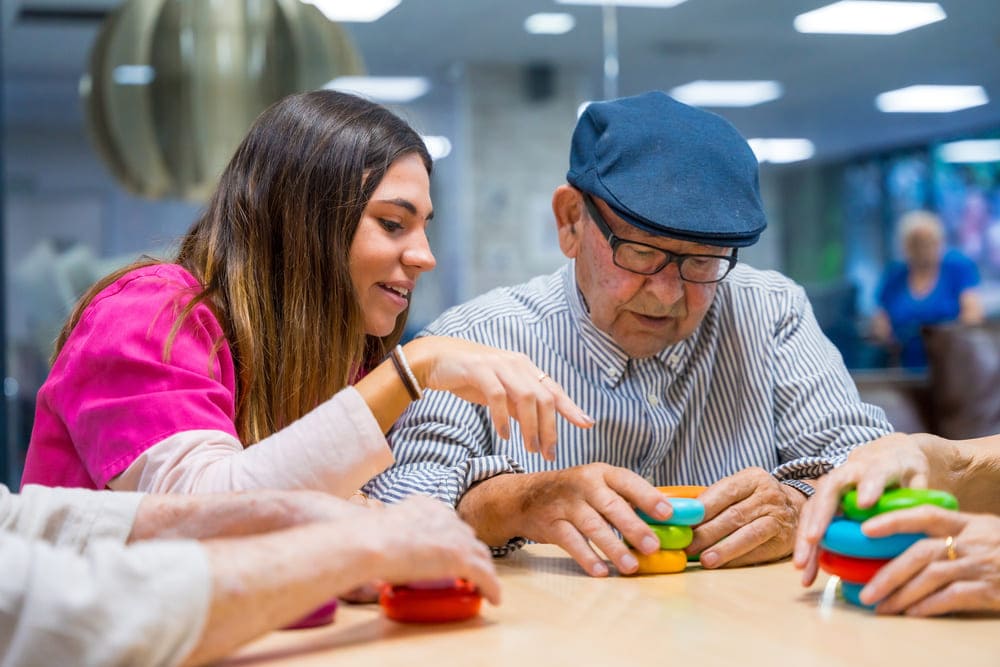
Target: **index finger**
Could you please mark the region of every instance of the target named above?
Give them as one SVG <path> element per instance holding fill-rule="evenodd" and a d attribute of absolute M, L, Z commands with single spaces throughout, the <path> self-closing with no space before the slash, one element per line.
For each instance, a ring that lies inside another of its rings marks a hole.
<path fill-rule="evenodd" d="M 605 478 L 606 484 L 620 496 L 655 519 L 660 520 L 667 520 L 673 513 L 673 509 L 662 492 L 641 476 L 629 470 L 622 468 L 612 468 Z"/>
<path fill-rule="evenodd" d="M 543 386 L 551 392 L 555 400 L 555 409 L 560 414 L 569 422 L 581 428 L 589 429 L 595 424 L 595 420 L 587 414 L 571 399 L 558 382 L 547 375 L 544 378 Z"/>
<path fill-rule="evenodd" d="M 744 470 L 717 481 L 700 494 L 699 499 L 705 507 L 705 517 L 703 523 L 709 522 L 727 508 L 751 496 L 757 488 L 757 482 Z"/>

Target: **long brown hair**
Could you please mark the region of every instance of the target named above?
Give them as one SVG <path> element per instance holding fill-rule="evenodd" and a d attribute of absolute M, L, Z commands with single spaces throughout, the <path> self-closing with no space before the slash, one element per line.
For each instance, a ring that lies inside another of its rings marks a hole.
<path fill-rule="evenodd" d="M 299 418 L 344 387 L 400 340 L 408 311 L 399 316 L 394 332 L 383 338 L 368 337 L 348 268 L 349 249 L 366 205 L 391 164 L 406 154 L 419 154 L 430 174 L 432 161 L 420 137 L 411 127 L 384 107 L 355 96 L 333 91 L 314 91 L 283 98 L 260 115 L 228 164 L 206 209 L 184 237 L 175 261 L 195 276 L 204 287 L 181 313 L 163 355 L 168 358 L 170 344 L 184 318 L 199 302 L 206 302 L 218 316 L 235 361 L 237 376 L 237 431 L 244 444 L 252 444 Z M 93 286 L 77 305 L 55 344 L 57 355 L 89 302 L 103 289 L 130 270 L 156 262 L 148 258 L 112 274 Z"/>

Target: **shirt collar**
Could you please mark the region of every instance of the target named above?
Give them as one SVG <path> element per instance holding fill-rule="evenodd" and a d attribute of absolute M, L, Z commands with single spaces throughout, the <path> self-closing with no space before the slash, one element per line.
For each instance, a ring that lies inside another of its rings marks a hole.
<path fill-rule="evenodd" d="M 592 321 L 575 278 L 575 260 L 571 260 L 563 272 L 563 287 L 572 317 L 576 324 L 580 334 L 580 338 L 593 372 L 602 377 L 605 385 L 611 387 L 618 385 L 628 370 L 630 363 L 648 363 L 655 358 L 669 373 L 680 367 L 689 355 L 693 344 L 690 336 L 665 348 L 649 359 L 631 359 L 614 340 L 611 336 L 597 328 Z"/>

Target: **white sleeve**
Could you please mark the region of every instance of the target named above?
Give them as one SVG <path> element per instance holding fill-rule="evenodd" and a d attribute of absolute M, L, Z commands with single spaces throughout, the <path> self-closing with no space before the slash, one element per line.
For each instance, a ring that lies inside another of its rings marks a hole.
<path fill-rule="evenodd" d="M 393 457 L 383 434 L 368 406 L 353 387 L 348 387 L 291 425 L 245 449 L 235 437 L 220 431 L 199 430 L 176 433 L 147 449 L 123 473 L 110 481 L 109 486 L 116 490 L 131 490 L 152 493 L 196 493 L 241 491 L 264 488 L 321 490 L 341 497 L 348 496 L 393 463 Z"/>
<path fill-rule="evenodd" d="M 81 554 L 9 532 L 0 533 L 0 667 L 27 665 L 177 665 L 192 651 L 200 637 L 208 614 L 212 585 L 208 556 L 196 541 L 147 541 L 127 547 L 113 540 L 97 540 Z"/>
<path fill-rule="evenodd" d="M 18 495 L 11 494 L 6 486 L 0 485 L 0 530 L 25 537 L 38 539 L 79 552 L 92 540 L 106 538 L 125 543 L 130 532 L 143 494 L 100 492 L 86 489 L 68 488 L 52 488 L 27 484 Z"/>

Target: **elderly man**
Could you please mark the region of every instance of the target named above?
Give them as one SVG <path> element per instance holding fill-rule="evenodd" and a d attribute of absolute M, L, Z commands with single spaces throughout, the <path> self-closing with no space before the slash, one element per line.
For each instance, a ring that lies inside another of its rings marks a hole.
<path fill-rule="evenodd" d="M 498 289 L 445 313 L 422 333 L 464 337 L 527 354 L 596 420 L 595 428 L 562 433 L 555 463 L 522 448 L 516 428 L 507 442 L 493 434 L 486 411 L 435 391 L 410 407 L 391 435 L 396 464 L 365 487 L 376 496 L 391 501 L 415 492 L 431 493 L 452 503 L 497 555 L 527 539 L 561 545 L 590 575 L 607 575 L 607 566 L 590 545 L 596 545 L 624 573 L 635 571 L 638 563 L 614 530 L 645 554 L 660 546 L 633 506 L 661 519 L 671 511 L 653 485 L 710 484 L 701 497 L 707 514 L 688 550 L 708 568 L 781 559 L 791 552 L 800 508 L 812 490 L 807 483 L 842 462 L 851 448 L 891 431 L 881 409 L 862 403 L 837 351 L 820 331 L 803 290 L 783 276 L 738 264 L 738 249 L 755 243 L 766 224 L 759 197 L 757 162 L 746 141 L 722 117 L 681 104 L 657 91 L 638 96 L 591 104 L 580 117 L 572 139 L 568 183 L 554 191 L 553 206 L 561 249 L 571 261 L 559 271 L 515 287 Z"/>

